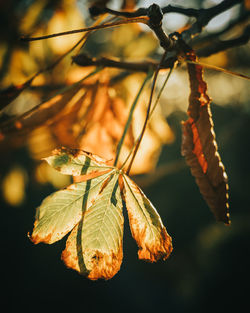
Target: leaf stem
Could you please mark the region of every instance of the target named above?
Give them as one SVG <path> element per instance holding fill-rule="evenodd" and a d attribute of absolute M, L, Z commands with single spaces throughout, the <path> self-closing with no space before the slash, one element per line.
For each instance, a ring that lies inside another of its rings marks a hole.
<path fill-rule="evenodd" d="M 141 94 L 148 80 L 152 77 L 153 71 L 151 71 L 153 70 L 149 71 L 138 92 L 131 107 L 127 121 L 121 138 L 117 146 L 116 157 L 115 161 L 114 162 L 114 166 L 116 166 L 117 165 L 119 156 L 121 151 L 122 145 L 124 141 L 126 135 L 132 120 L 133 113 L 138 101 Z"/>
<path fill-rule="evenodd" d="M 158 94 L 155 102 L 151 111 L 150 110 L 149 119 L 149 121 L 157 105 L 163 91 L 170 77 L 170 76 L 175 68 L 177 64 L 177 61 L 170 69 L 166 78 Z M 133 151 L 139 140 L 140 136 L 139 136 L 134 143 L 134 144 L 126 158 L 122 165 L 121 164 L 120 170 L 122 170 L 125 166 Z"/>
<path fill-rule="evenodd" d="M 158 94 L 154 104 L 151 111 L 150 111 L 148 120 L 150 120 L 151 117 L 158 103 L 164 89 L 165 88 L 168 81 L 173 71 L 176 67 L 177 66 L 177 62 L 175 62 L 172 67 L 171 67 L 165 80 Z M 122 165 L 121 164 L 120 170 L 123 170 L 133 151 L 135 147 L 138 144 L 141 134 L 136 140 L 134 143 L 134 144 L 126 158 Z"/>
<path fill-rule="evenodd" d="M 145 121 L 140 135 L 138 139 L 138 141 L 135 147 L 135 149 L 126 173 L 128 176 L 130 171 L 134 160 L 138 150 L 144 134 L 146 129 L 147 124 L 150 116 L 151 107 L 153 96 L 154 91 L 158 74 L 160 70 L 162 62 L 163 62 L 167 53 L 167 51 L 165 51 L 157 68 L 154 74 L 154 77 L 151 89 L 150 97 L 147 110 Z"/>
<path fill-rule="evenodd" d="M 162 85 L 160 90 L 158 94 L 154 104 L 150 113 L 149 119 L 150 118 L 156 107 L 158 103 L 164 89 L 173 71 L 176 67 L 178 63 L 179 62 L 175 62 L 171 68 L 170 69 L 165 80 L 164 81 L 163 85 Z"/>

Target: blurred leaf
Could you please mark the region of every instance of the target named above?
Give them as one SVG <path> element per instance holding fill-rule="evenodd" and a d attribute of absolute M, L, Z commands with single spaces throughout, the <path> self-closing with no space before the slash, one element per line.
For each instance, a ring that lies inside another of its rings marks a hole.
<path fill-rule="evenodd" d="M 83 28 L 85 26 L 82 14 L 78 8 L 76 1 L 64 1 L 63 8 L 55 11 L 47 26 L 46 34 L 51 34 L 63 31 L 63 30 Z M 75 34 L 72 36 L 64 37 L 60 37 L 54 38 L 48 42 L 49 47 L 51 48 L 53 52 L 60 55 L 60 54 L 64 53 L 73 46 L 76 42 L 78 40 L 82 37 L 82 34 Z"/>
<path fill-rule="evenodd" d="M 123 82 L 116 83 L 116 90 L 110 83 L 109 70 L 96 74 L 92 71 L 76 83 L 61 89 L 53 95 L 33 107 L 22 114 L 11 118 L 1 123 L 1 139 L 3 144 L 8 140 L 9 144 L 17 145 L 26 143 L 26 135 L 31 138 L 32 145 L 31 149 L 33 156 L 40 159 L 47 156 L 49 151 L 62 146 L 90 151 L 110 160 L 115 159 L 117 146 L 123 134 L 127 119 L 132 108 L 131 99 L 136 98 L 142 84 L 142 75 L 134 75 Z M 135 160 L 132 174 L 144 173 L 154 169 L 163 143 L 172 142 L 173 134 L 165 120 L 162 116 L 159 108 L 157 108 L 151 118 L 143 140 L 143 144 Z M 144 91 L 140 96 L 125 136 L 118 165 L 121 165 L 126 158 L 141 130 L 145 118 L 148 93 Z M 47 138 L 40 145 L 39 140 Z M 40 132 L 30 132 L 39 128 Z M 89 78 L 93 73 L 95 77 Z M 119 93 L 116 91 L 119 86 Z M 47 136 L 42 136 L 43 132 Z M 140 162 L 143 157 L 144 162 Z M 37 139 L 33 136 L 37 135 Z"/>
<path fill-rule="evenodd" d="M 22 204 L 25 198 L 25 189 L 27 181 L 27 174 L 26 172 L 23 168 L 15 167 L 11 169 L 11 171 L 3 178 L 2 185 L 2 193 L 5 200 L 8 204 L 14 206 L 18 206 Z"/>
<path fill-rule="evenodd" d="M 51 130 L 58 142 L 58 145 L 64 145 L 73 148 L 78 148 L 93 152 L 108 159 L 112 159 L 115 157 L 116 145 L 122 135 L 126 121 L 128 110 L 123 100 L 115 95 L 113 89 L 109 85 L 109 79 L 107 75 L 103 75 L 86 88 L 85 93 L 79 94 L 78 101 L 72 102 L 67 105 L 61 114 L 58 114 L 51 126 Z M 131 128 L 130 128 L 125 139 L 125 144 L 129 148 L 132 146 L 134 141 Z"/>
<path fill-rule="evenodd" d="M 20 25 L 20 32 L 22 33 L 26 33 L 30 31 L 34 27 L 42 12 L 48 3 L 48 0 L 43 0 L 45 1 L 35 1 L 29 5 L 27 10 L 22 18 Z"/>
<path fill-rule="evenodd" d="M 203 78 L 203 70 L 200 65 L 188 63 L 188 69 L 191 93 L 190 92 L 188 112 L 189 118 L 182 126 L 183 132 L 182 153 L 191 169 L 191 173 L 195 178 L 201 193 L 218 221 L 222 221 L 227 224 L 229 224 L 228 201 L 228 191 L 227 176 L 219 154 L 217 148 L 213 126 L 212 115 L 210 109 L 210 104 L 211 100 L 207 94 L 207 85 Z M 196 56 L 193 51 L 192 51 L 187 54 L 187 58 L 191 61 L 196 61 Z"/>
<path fill-rule="evenodd" d="M 30 86 L 33 80 L 33 78 L 31 78 L 31 79 L 24 83 L 25 84 L 17 85 L 13 85 L 3 90 L 0 90 L 0 110 L 1 110 L 18 97 L 23 90 Z"/>
<path fill-rule="evenodd" d="M 244 4 L 246 9 L 249 10 L 250 10 L 250 1 L 248 0 L 244 0 Z"/>

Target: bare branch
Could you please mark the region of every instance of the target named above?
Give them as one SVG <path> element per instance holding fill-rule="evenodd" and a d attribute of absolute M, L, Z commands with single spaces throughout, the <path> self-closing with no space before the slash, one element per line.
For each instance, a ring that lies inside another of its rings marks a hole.
<path fill-rule="evenodd" d="M 243 26 L 243 22 L 244 24 L 246 20 L 247 21 L 250 16 L 250 11 L 248 11 L 243 8 L 243 11 L 234 19 L 226 26 L 224 28 L 217 32 L 209 33 L 199 36 L 195 37 L 191 40 L 191 44 L 193 48 L 202 44 L 203 45 L 208 44 L 210 45 L 213 40 L 233 29 L 236 26 Z"/>
<path fill-rule="evenodd" d="M 224 50 L 237 46 L 245 44 L 250 40 L 250 25 L 246 27 L 242 35 L 234 39 L 222 41 L 217 39 L 214 41 L 209 45 L 208 45 L 204 48 L 197 50 L 197 55 L 201 57 L 206 57 Z"/>
<path fill-rule="evenodd" d="M 131 62 L 121 61 L 117 59 L 111 58 L 102 57 L 100 58 L 92 58 L 87 55 L 83 53 L 71 58 L 76 65 L 83 66 L 83 67 L 88 66 L 98 66 L 108 68 L 114 68 L 126 70 L 128 71 L 147 72 L 151 69 L 150 68 L 155 70 L 159 65 L 159 63 L 158 62 L 153 60 L 151 61 L 135 62 Z M 176 57 L 168 57 L 160 64 L 160 69 L 166 69 L 171 68 L 176 60 Z"/>
<path fill-rule="evenodd" d="M 150 67 L 154 69 L 157 67 L 158 63 L 153 61 L 135 62 L 127 62 L 121 61 L 114 59 L 102 57 L 103 58 L 92 58 L 83 53 L 72 58 L 73 62 L 81 66 L 98 66 L 116 68 L 128 70 L 133 71 L 144 72 L 148 72 L 148 71 Z"/>
<path fill-rule="evenodd" d="M 197 9 L 178 7 L 170 5 L 166 6 L 159 10 L 163 13 L 161 14 L 174 13 L 179 13 L 187 16 L 196 18 L 196 22 L 187 30 L 183 32 L 183 36 L 184 40 L 189 41 L 191 37 L 201 32 L 203 27 L 207 25 L 211 19 L 223 12 L 229 9 L 236 4 L 243 3 L 243 0 L 224 0 L 219 4 L 207 9 Z M 150 11 L 155 8 L 159 5 L 154 4 L 147 8 L 140 8 L 133 12 L 117 11 L 109 9 L 105 7 L 98 7 L 94 6 L 90 8 L 90 13 L 92 16 L 96 16 L 100 14 L 108 13 L 112 15 L 117 16 L 131 18 L 146 16 L 150 17 Z M 163 36 L 161 32 L 157 35 L 157 30 L 153 29 L 159 39 Z"/>
<path fill-rule="evenodd" d="M 213 7 L 206 9 L 202 9 L 198 10 L 198 13 L 196 17 L 196 22 L 187 30 L 182 33 L 184 41 L 190 41 L 191 38 L 201 32 L 203 27 L 207 25 L 214 17 L 225 11 L 229 9 L 233 6 L 235 5 L 243 2 L 243 0 L 225 0 Z"/>

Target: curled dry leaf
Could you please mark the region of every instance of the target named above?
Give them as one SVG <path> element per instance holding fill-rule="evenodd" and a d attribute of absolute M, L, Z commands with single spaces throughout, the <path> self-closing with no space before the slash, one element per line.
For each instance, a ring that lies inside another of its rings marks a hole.
<path fill-rule="evenodd" d="M 53 155 L 45 159 L 49 164 L 61 173 L 75 175 L 84 174 L 86 181 L 74 184 L 63 190 L 58 191 L 47 197 L 38 209 L 31 239 L 34 243 L 44 242 L 50 244 L 60 239 L 70 231 L 72 231 L 67 240 L 66 247 L 62 254 L 62 258 L 66 265 L 93 280 L 100 279 L 111 279 L 120 268 L 123 256 L 122 244 L 123 238 L 123 224 L 124 220 L 122 212 L 123 198 L 128 209 L 131 231 L 140 248 L 139 258 L 153 262 L 161 258 L 166 259 L 172 251 L 171 237 L 167 233 L 157 212 L 153 206 L 136 184 L 118 168 L 108 166 L 104 160 L 95 155 L 80 151 L 63 149 L 54 151 Z M 91 173 L 98 173 L 99 176 L 91 177 Z"/>
<path fill-rule="evenodd" d="M 200 65 L 187 63 L 190 82 L 190 87 L 191 91 L 189 101 L 188 113 L 189 117 L 187 121 L 182 123 L 183 134 L 182 149 L 182 153 L 185 157 L 186 161 L 190 168 L 192 174 L 195 178 L 200 191 L 217 220 L 229 224 L 228 199 L 228 191 L 227 176 L 218 151 L 213 126 L 212 116 L 210 108 L 210 104 L 211 100 L 207 94 L 207 87 L 206 83 L 203 79 L 203 70 Z M 189 51 L 187 54 L 187 58 L 192 61 L 196 61 L 196 57 L 193 51 Z"/>

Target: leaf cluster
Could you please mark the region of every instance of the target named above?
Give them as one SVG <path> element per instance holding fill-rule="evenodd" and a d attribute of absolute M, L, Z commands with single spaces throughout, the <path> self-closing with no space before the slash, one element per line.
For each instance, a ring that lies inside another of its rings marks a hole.
<path fill-rule="evenodd" d="M 67 240 L 66 247 L 62 254 L 62 258 L 66 265 L 93 280 L 101 278 L 106 279 L 112 278 L 120 268 L 123 256 L 122 247 L 124 222 L 122 210 L 124 205 L 128 212 L 130 226 L 132 234 L 139 248 L 138 257 L 147 261 L 154 262 L 161 258 L 166 259 L 172 251 L 172 242 L 155 208 L 137 185 L 122 171 L 108 164 L 102 159 L 92 154 L 77 150 L 62 149 L 54 151 L 54 154 L 46 159 L 49 164 L 63 174 L 77 176 L 81 175 L 83 181 L 69 186 L 65 189 L 56 192 L 44 199 L 36 214 L 36 219 L 31 239 L 35 243 L 43 242 L 51 244 L 59 240 L 72 230 Z"/>

